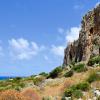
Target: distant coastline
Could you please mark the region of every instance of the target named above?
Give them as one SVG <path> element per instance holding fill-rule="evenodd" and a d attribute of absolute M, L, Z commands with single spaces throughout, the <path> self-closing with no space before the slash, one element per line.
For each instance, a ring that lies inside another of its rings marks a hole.
<path fill-rule="evenodd" d="M 16 78 L 15 77 L 5 76 L 0 76 L 0 80 L 4 80 L 12 78 Z"/>

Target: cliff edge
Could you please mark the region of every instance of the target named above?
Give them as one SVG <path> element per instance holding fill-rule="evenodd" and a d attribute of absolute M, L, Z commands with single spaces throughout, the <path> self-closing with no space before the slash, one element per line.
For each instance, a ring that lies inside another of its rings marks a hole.
<path fill-rule="evenodd" d="M 81 29 L 79 33 L 79 39 L 75 41 L 73 43 L 67 44 L 69 45 L 65 48 L 64 55 L 64 59 L 63 64 L 66 65 L 70 64 L 72 62 L 78 62 L 83 61 L 87 62 L 90 58 L 90 57 L 98 55 L 100 55 L 100 4 L 97 6 L 92 10 L 87 13 L 83 18 L 81 24 Z"/>

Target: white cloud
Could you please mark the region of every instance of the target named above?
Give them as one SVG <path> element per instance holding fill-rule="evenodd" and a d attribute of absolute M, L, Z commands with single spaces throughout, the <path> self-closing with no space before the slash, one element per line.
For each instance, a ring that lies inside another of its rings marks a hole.
<path fill-rule="evenodd" d="M 10 53 L 14 58 L 15 59 L 24 60 L 25 59 L 29 59 L 38 54 L 38 52 L 44 48 L 43 46 L 41 47 L 39 47 L 36 43 L 32 41 L 33 42 L 29 42 L 28 40 L 21 38 L 17 39 L 13 39 L 9 40 Z"/>
<path fill-rule="evenodd" d="M 78 39 L 79 35 L 80 27 L 74 27 L 70 28 L 69 30 L 67 30 L 66 34 L 67 32 L 66 38 L 67 44 L 69 42 L 73 42 L 73 41 Z"/>
<path fill-rule="evenodd" d="M 62 46 L 58 46 L 52 45 L 51 51 L 56 55 L 62 57 L 64 56 L 64 48 L 66 47 Z"/>
<path fill-rule="evenodd" d="M 57 45 L 59 46 L 53 45 L 52 45 L 51 49 L 52 53 L 56 55 L 56 56 L 63 57 L 64 55 L 64 50 L 66 46 L 67 45 L 68 45 L 69 42 L 73 42 L 73 41 L 78 39 L 79 35 L 79 32 L 81 28 L 80 29 L 80 25 L 79 27 L 71 27 L 69 30 L 68 28 L 66 32 L 66 30 L 61 28 L 61 30 L 62 30 L 64 31 L 60 31 L 64 33 L 65 37 L 63 37 L 62 41 L 63 39 L 63 41 L 62 45 Z M 66 44 L 66 43 L 67 43 L 68 44 Z"/>
<path fill-rule="evenodd" d="M 95 6 L 96 8 L 99 4 L 100 6 L 100 2 L 97 2 Z"/>

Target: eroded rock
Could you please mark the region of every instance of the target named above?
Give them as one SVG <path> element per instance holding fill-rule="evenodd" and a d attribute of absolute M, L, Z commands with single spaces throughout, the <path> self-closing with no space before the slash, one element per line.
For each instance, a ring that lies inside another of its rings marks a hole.
<path fill-rule="evenodd" d="M 69 45 L 65 48 L 64 59 L 63 64 L 66 65 L 67 65 L 74 61 L 77 62 L 84 61 L 88 61 L 90 57 L 96 55 L 100 55 L 100 3 L 97 7 L 87 13 L 83 18 L 81 24 L 81 29 L 79 33 L 79 38 L 78 40 L 73 42 L 74 43 L 67 44 Z"/>

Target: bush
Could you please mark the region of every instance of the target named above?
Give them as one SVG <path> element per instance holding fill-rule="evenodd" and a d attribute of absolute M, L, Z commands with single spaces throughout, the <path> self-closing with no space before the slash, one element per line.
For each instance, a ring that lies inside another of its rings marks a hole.
<path fill-rule="evenodd" d="M 42 100 L 51 100 L 51 97 L 47 96 L 49 97 L 43 97 Z"/>
<path fill-rule="evenodd" d="M 95 81 L 100 80 L 100 75 L 96 74 L 98 73 L 94 71 L 93 72 L 92 71 L 87 79 L 88 82 L 91 83 Z"/>
<path fill-rule="evenodd" d="M 80 63 L 74 66 L 73 67 L 72 69 L 77 72 L 83 72 L 87 70 L 87 68 L 86 68 L 84 63 Z"/>
<path fill-rule="evenodd" d="M 79 90 L 85 91 L 89 90 L 89 86 L 90 87 L 88 82 L 82 82 L 84 83 L 80 83 L 76 85 L 76 88 Z"/>
<path fill-rule="evenodd" d="M 80 83 L 72 86 L 70 88 L 72 91 L 79 90 L 85 91 L 89 89 L 89 87 L 90 87 L 88 82 L 82 82 L 84 83 Z"/>
<path fill-rule="evenodd" d="M 98 56 L 90 58 L 89 62 L 88 60 L 88 65 L 91 66 L 93 66 L 95 64 L 100 64 L 100 56 Z"/>
<path fill-rule="evenodd" d="M 33 81 L 35 85 L 38 85 L 46 78 L 42 77 L 37 77 L 33 79 Z"/>
<path fill-rule="evenodd" d="M 49 76 L 48 75 L 48 73 L 43 72 L 38 75 L 41 75 L 45 77 Z"/>
<path fill-rule="evenodd" d="M 98 98 L 97 96 L 97 100 L 100 100 L 100 95 Z"/>
<path fill-rule="evenodd" d="M 51 71 L 48 77 L 49 78 L 54 78 L 58 77 L 58 75 L 62 72 L 62 68 L 60 67 L 55 68 L 52 72 Z"/>
<path fill-rule="evenodd" d="M 66 89 L 64 93 L 64 97 L 71 97 L 72 95 L 73 90 L 70 88 L 68 89 Z"/>
<path fill-rule="evenodd" d="M 22 90 L 21 89 L 21 88 L 16 86 L 14 89 L 18 91 Z"/>
<path fill-rule="evenodd" d="M 66 89 L 64 93 L 64 97 L 72 97 L 79 98 L 83 96 L 82 91 L 87 91 L 89 88 L 90 87 L 88 82 L 82 82 L 84 83 L 80 83 L 72 86 Z"/>
<path fill-rule="evenodd" d="M 75 90 L 73 93 L 73 97 L 78 98 L 78 99 L 82 97 L 83 95 L 82 91 L 80 90 Z"/>
<path fill-rule="evenodd" d="M 25 83 L 19 83 L 18 85 L 22 88 L 26 87 L 25 86 Z"/>
<path fill-rule="evenodd" d="M 19 83 L 20 82 L 22 78 L 20 77 L 16 77 L 11 80 L 8 80 L 15 83 Z"/>
<path fill-rule="evenodd" d="M 82 91 L 71 87 L 71 88 L 65 90 L 64 95 L 64 97 L 72 97 L 79 98 L 83 96 Z"/>
<path fill-rule="evenodd" d="M 71 77 L 73 75 L 73 71 L 71 69 L 68 73 L 67 71 L 64 76 L 67 77 Z"/>

